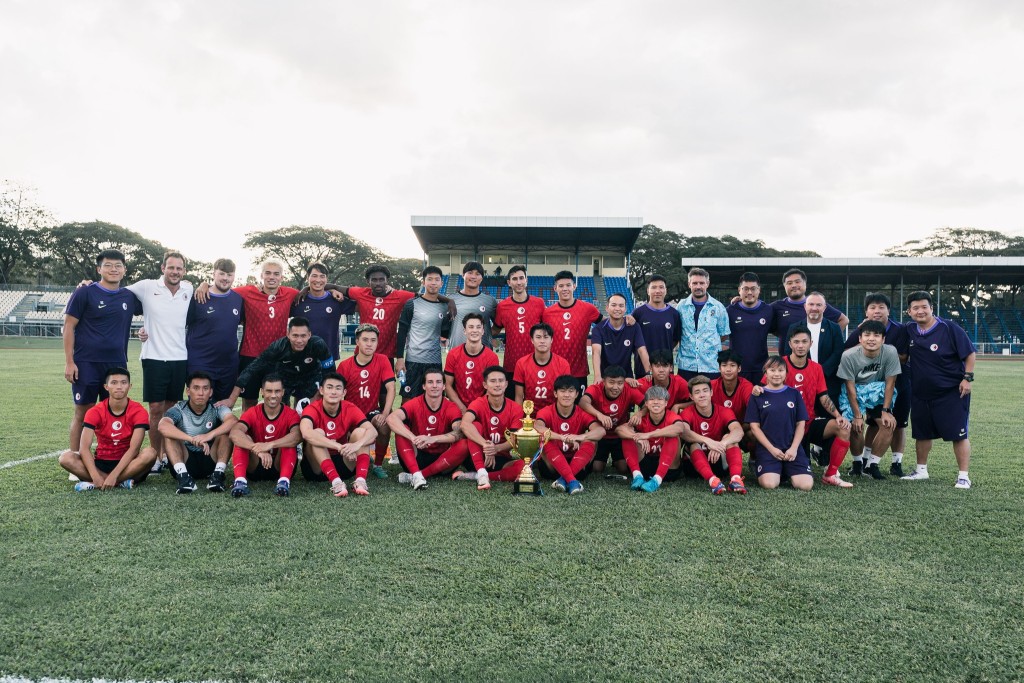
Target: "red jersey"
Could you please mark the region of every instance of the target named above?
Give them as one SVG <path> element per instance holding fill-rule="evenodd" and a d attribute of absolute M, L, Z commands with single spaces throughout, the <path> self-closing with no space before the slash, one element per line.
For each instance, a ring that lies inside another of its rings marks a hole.
<path fill-rule="evenodd" d="M 352 431 L 368 421 L 361 410 L 346 400 L 341 400 L 336 413 L 331 414 L 325 407 L 321 398 L 309 404 L 303 411 L 301 419 L 310 421 L 315 429 L 321 429 L 327 438 L 342 443 L 346 443 Z"/>
<path fill-rule="evenodd" d="M 358 309 L 361 323 L 371 323 L 379 328 L 377 353 L 381 354 L 390 359 L 395 358 L 397 343 L 397 328 L 402 309 L 406 302 L 416 297 L 415 293 L 403 290 L 393 289 L 382 297 L 376 297 L 368 287 L 349 287 L 347 296 L 355 302 Z"/>
<path fill-rule="evenodd" d="M 788 367 L 785 385 L 797 389 L 802 395 L 809 419 L 813 420 L 816 414 L 816 406 L 819 405 L 818 396 L 827 393 L 827 387 L 822 368 L 819 364 L 808 357 L 805 366 L 798 368 L 793 365 L 788 355 L 783 357 Z M 762 376 L 762 383 L 766 385 L 766 378 Z"/>
<path fill-rule="evenodd" d="M 125 410 L 119 414 L 113 413 L 109 406 L 109 399 L 105 399 L 92 407 L 85 413 L 83 426 L 92 429 L 95 434 L 94 458 L 99 460 L 118 461 L 123 457 L 129 448 L 132 435 L 135 429 L 147 430 L 149 426 L 149 416 L 145 408 L 129 398 Z"/>
<path fill-rule="evenodd" d="M 558 413 L 556 405 L 550 405 L 537 412 L 536 419 L 543 421 L 546 428 L 551 430 L 554 435 L 577 435 L 585 433 L 596 420 L 590 415 L 575 405 L 572 408 L 569 416 L 565 417 Z M 561 443 L 563 452 L 572 452 L 572 445 L 567 443 Z"/>
<path fill-rule="evenodd" d="M 421 395 L 403 404 L 400 410 L 405 414 L 404 425 L 417 436 L 439 436 L 452 431 L 453 425 L 461 420 L 462 414 L 456 405 L 448 399 L 443 397 L 440 405 L 437 410 L 432 410 L 426 402 L 425 396 Z M 436 443 L 423 450 L 433 454 L 439 454 L 450 448 L 452 444 Z"/>
<path fill-rule="evenodd" d="M 666 410 L 661 422 L 656 424 L 652 422 L 651 416 L 648 414 L 643 416 L 640 423 L 634 430 L 638 433 L 646 433 L 662 429 L 684 420 L 676 413 L 670 410 Z M 657 437 L 650 440 L 651 448 L 652 451 L 659 451 L 668 437 Z"/>
<path fill-rule="evenodd" d="M 504 398 L 501 409 L 496 411 L 490 405 L 487 397 L 481 397 L 474 400 L 467 408 L 466 414 L 472 414 L 476 428 L 483 438 L 495 444 L 500 444 L 506 440 L 504 434 L 506 429 L 514 431 L 522 427 L 522 420 L 524 413 L 522 406 L 514 401 Z"/>
<path fill-rule="evenodd" d="M 545 310 L 545 304 L 542 298 L 530 295 L 523 303 L 514 301 L 511 296 L 499 302 L 496 308 L 493 324 L 504 329 L 505 335 L 504 367 L 507 372 L 513 372 L 517 361 L 524 356 L 532 354 L 533 348 L 530 332 L 531 327 L 541 321 Z"/>
<path fill-rule="evenodd" d="M 454 378 L 453 385 L 459 398 L 463 404 L 468 406 L 471 401 L 484 395 L 483 371 L 488 367 L 500 364 L 498 357 L 494 351 L 484 346 L 479 354 L 471 355 L 467 352 L 464 344 L 456 347 L 450 351 L 447 356 L 444 370 L 445 374 Z"/>
<path fill-rule="evenodd" d="M 569 363 L 572 375 L 576 377 L 585 377 L 589 375 L 587 349 L 589 345 L 590 329 L 592 324 L 599 322 L 602 318 L 596 307 L 588 302 L 577 299 L 571 306 L 564 307 L 558 302 L 546 308 L 542 319 L 554 329 L 552 352 L 566 359 Z"/>
<path fill-rule="evenodd" d="M 365 414 L 381 409 L 383 396 L 388 382 L 394 382 L 395 378 L 391 362 L 387 357 L 381 354 L 374 354 L 370 362 L 364 366 L 359 364 L 355 355 L 339 363 L 338 372 L 345 380 L 345 401 L 351 403 Z"/>
<path fill-rule="evenodd" d="M 588 387 L 584 394 L 591 399 L 592 406 L 599 412 L 609 417 L 612 421 L 612 427 L 603 438 L 607 439 L 620 438 L 614 434 L 615 428 L 628 421 L 632 409 L 643 404 L 643 394 L 637 389 L 626 384 L 618 397 L 614 399 L 610 399 L 606 396 L 603 383 L 595 383 Z"/>
<path fill-rule="evenodd" d="M 298 427 L 300 419 L 299 414 L 289 406 L 282 406 L 279 415 L 272 419 L 268 417 L 262 402 L 245 411 L 241 416 L 239 421 L 247 426 L 250 438 L 256 443 L 267 443 L 284 437 L 293 429 Z"/>
<path fill-rule="evenodd" d="M 687 382 L 682 376 L 674 374 L 670 374 L 668 388 L 669 398 L 667 404 L 669 408 L 680 403 L 687 402 L 691 400 Z M 653 378 L 644 378 L 639 380 L 637 389 L 643 394 L 653 386 Z"/>
<path fill-rule="evenodd" d="M 513 375 L 513 382 L 524 387 L 524 399 L 533 401 L 536 411 L 554 403 L 554 392 L 553 387 L 555 379 L 562 375 L 572 375 L 569 363 L 559 355 L 552 353 L 548 363 L 544 365 L 538 365 L 532 353 L 520 359 L 516 365 Z"/>
<path fill-rule="evenodd" d="M 695 405 L 688 406 L 681 414 L 682 420 L 687 423 L 692 430 L 704 437 L 719 441 L 729 432 L 730 425 L 734 422 L 738 422 L 732 410 L 721 406 L 716 406 L 712 401 L 712 412 L 711 416 L 705 416 L 700 413 Z"/>
<path fill-rule="evenodd" d="M 244 285 L 233 289 L 243 298 L 245 318 L 242 340 L 239 355 L 247 357 L 258 357 L 271 343 L 287 334 L 287 324 L 293 302 L 300 292 L 292 287 L 281 286 L 275 295 L 269 295 L 254 285 Z"/>
<path fill-rule="evenodd" d="M 712 395 L 712 401 L 715 405 L 730 409 L 735 416 L 745 417 L 747 405 L 750 399 L 752 390 L 754 386 L 750 381 L 742 377 L 738 377 L 736 387 L 732 394 L 728 394 L 724 387 L 723 381 L 720 377 L 711 381 Z"/>

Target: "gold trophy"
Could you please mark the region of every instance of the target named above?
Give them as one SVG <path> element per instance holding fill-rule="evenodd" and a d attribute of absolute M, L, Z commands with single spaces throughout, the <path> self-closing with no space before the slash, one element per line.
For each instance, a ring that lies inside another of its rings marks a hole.
<path fill-rule="evenodd" d="M 512 453 L 524 459 L 524 466 L 520 474 L 514 483 L 513 495 L 544 495 L 540 485 L 532 470 L 531 464 L 535 459 L 536 454 L 540 451 L 550 434 L 550 430 L 543 434 L 538 433 L 533 426 L 534 421 L 531 416 L 535 407 L 532 401 L 526 400 L 523 405 L 525 415 L 522 427 L 515 432 L 505 430 L 505 436 L 512 447 Z"/>

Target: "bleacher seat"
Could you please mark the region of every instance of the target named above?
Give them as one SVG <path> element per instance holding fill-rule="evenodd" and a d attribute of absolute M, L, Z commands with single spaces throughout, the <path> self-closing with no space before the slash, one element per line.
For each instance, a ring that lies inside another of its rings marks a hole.
<path fill-rule="evenodd" d="M 0 293 L 0 319 L 5 319 L 24 299 L 28 294 L 28 292 L 22 291 L 4 291 Z"/>

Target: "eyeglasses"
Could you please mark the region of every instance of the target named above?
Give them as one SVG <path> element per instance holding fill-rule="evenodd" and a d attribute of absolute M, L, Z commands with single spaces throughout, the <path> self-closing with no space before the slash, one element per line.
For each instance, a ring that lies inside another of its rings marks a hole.
<path fill-rule="evenodd" d="M 740 293 L 741 292 L 755 292 L 759 290 L 759 286 L 745 286 L 739 288 Z"/>

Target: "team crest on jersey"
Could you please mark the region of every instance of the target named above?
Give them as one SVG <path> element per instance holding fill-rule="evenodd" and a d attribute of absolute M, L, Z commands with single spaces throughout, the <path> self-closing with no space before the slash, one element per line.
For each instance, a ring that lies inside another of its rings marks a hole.
<path fill-rule="evenodd" d="M 122 422 L 120 421 L 114 421 L 111 425 L 112 430 L 120 430 L 122 427 Z"/>
<path fill-rule="evenodd" d="M 127 303 L 123 302 L 122 305 L 123 310 L 127 311 Z"/>
<path fill-rule="evenodd" d="M 432 425 L 436 424 L 437 420 L 437 417 L 431 414 L 428 418 L 428 423 Z"/>
<path fill-rule="evenodd" d="M 521 306 L 517 308 L 517 314 L 521 315 L 525 314 L 525 307 L 523 307 Z"/>
<path fill-rule="evenodd" d="M 383 298 L 379 297 L 378 296 L 375 300 L 375 302 L 378 306 L 379 305 L 383 304 L 384 300 Z"/>
<path fill-rule="evenodd" d="M 546 377 L 546 371 L 544 370 L 539 370 L 537 374 L 538 378 L 543 379 Z"/>
<path fill-rule="evenodd" d="M 801 373 L 797 373 L 795 376 L 795 380 L 798 382 L 803 382 L 804 380 L 804 375 Z"/>
<path fill-rule="evenodd" d="M 368 378 L 369 374 L 368 370 L 364 370 L 366 369 L 360 371 L 360 378 L 364 379 Z"/>
<path fill-rule="evenodd" d="M 568 432 L 569 428 L 569 424 L 566 422 L 562 422 L 564 423 L 561 423 L 560 427 L 563 432 Z"/>
<path fill-rule="evenodd" d="M 795 408 L 795 406 L 794 402 L 790 401 L 786 403 L 787 407 L 791 409 Z"/>
<path fill-rule="evenodd" d="M 437 317 L 440 319 L 443 319 L 445 314 L 446 313 L 438 313 Z"/>
<path fill-rule="evenodd" d="M 482 313 L 486 312 L 486 307 L 484 306 L 480 306 L 478 310 Z"/>
<path fill-rule="evenodd" d="M 930 350 L 934 352 L 938 350 L 938 345 L 933 343 L 930 347 L 929 346 Z"/>
<path fill-rule="evenodd" d="M 670 321 L 665 323 L 664 325 L 666 329 L 670 329 L 672 328 L 672 324 Z"/>
<path fill-rule="evenodd" d="M 336 423 L 333 421 L 328 421 L 326 427 L 330 430 L 334 430 L 336 427 Z"/>
<path fill-rule="evenodd" d="M 213 427 L 213 422 L 211 421 L 207 421 L 206 426 L 207 429 L 212 429 Z"/>
<path fill-rule="evenodd" d="M 270 424 L 266 426 L 265 431 L 268 435 L 275 433 L 276 429 L 275 425 L 271 424 Z"/>
<path fill-rule="evenodd" d="M 709 423 L 705 421 L 704 421 L 700 423 L 700 429 L 705 431 L 709 429 Z"/>
<path fill-rule="evenodd" d="M 614 413 L 618 413 L 619 408 L 618 404 L 613 403 L 610 407 L 610 412 Z"/>
<path fill-rule="evenodd" d="M 499 423 L 499 418 L 496 416 L 492 416 L 490 419 L 490 424 L 493 426 L 497 426 Z"/>
<path fill-rule="evenodd" d="M 629 347 L 631 345 L 631 341 L 629 339 L 625 339 L 623 343 L 625 347 Z"/>
<path fill-rule="evenodd" d="M 328 306 L 325 310 L 328 314 L 332 313 L 332 307 Z"/>
<path fill-rule="evenodd" d="M 310 357 L 306 357 L 304 360 L 304 363 L 308 364 L 312 362 L 313 360 L 314 359 Z"/>
<path fill-rule="evenodd" d="M 237 308 L 233 308 L 235 309 L 232 309 L 232 313 L 236 316 L 239 315 L 239 311 Z"/>
<path fill-rule="evenodd" d="M 571 318 L 571 314 L 570 312 L 566 312 L 564 313 L 563 314 L 563 320 L 570 320 Z"/>
<path fill-rule="evenodd" d="M 466 365 L 467 369 L 471 370 L 475 368 L 475 362 L 473 361 L 467 361 Z"/>
<path fill-rule="evenodd" d="M 760 318 L 759 320 L 759 324 L 761 325 L 765 325 L 766 324 L 766 320 L 764 318 Z"/>
<path fill-rule="evenodd" d="M 730 400 L 726 400 L 722 403 L 725 407 L 730 408 L 733 406 L 733 402 Z"/>

